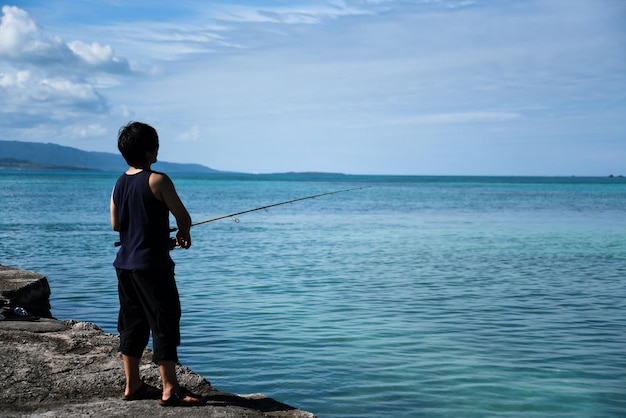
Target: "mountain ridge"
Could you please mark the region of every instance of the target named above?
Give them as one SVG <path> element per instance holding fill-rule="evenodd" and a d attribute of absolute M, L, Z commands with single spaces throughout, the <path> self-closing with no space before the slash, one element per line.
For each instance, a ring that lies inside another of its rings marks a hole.
<path fill-rule="evenodd" d="M 52 143 L 42 143 L 5 140 L 0 140 L 0 169 L 52 169 L 69 170 L 124 171 L 128 166 L 121 155 L 111 153 L 92 151 L 86 151 L 71 147 Z M 175 163 L 160 161 L 155 164 L 155 169 L 175 173 L 220 173 L 220 171 L 198 164 Z"/>

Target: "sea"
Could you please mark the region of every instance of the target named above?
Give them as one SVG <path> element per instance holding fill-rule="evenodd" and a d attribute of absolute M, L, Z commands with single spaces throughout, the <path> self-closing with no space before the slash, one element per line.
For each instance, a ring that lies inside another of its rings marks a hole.
<path fill-rule="evenodd" d="M 291 174 L 171 174 L 174 183 L 194 222 L 227 217 L 192 227 L 192 248 L 172 251 L 183 310 L 180 361 L 210 381 L 219 390 L 238 394 L 261 393 L 324 418 L 501 417 L 626 417 L 626 178 L 540 177 L 387 176 L 295 173 Z M 0 176 L 0 264 L 35 271 L 47 277 L 52 290 L 52 314 L 57 318 L 92 322 L 115 335 L 118 305 L 115 271 L 112 266 L 118 237 L 109 224 L 109 197 L 118 173 L 62 171 L 1 171 Z M 326 195 L 232 216 L 225 215 L 335 191 Z"/>

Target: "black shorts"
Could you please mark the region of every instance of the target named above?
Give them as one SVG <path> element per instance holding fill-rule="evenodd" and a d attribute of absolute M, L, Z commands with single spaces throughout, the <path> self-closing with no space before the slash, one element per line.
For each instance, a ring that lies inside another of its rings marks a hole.
<path fill-rule="evenodd" d="M 156 363 L 162 360 L 178 361 L 177 348 L 180 343 L 180 325 L 181 309 L 179 296 L 175 281 L 173 268 L 154 270 L 132 270 L 116 269 L 118 280 L 118 290 L 120 305 L 118 321 L 118 330 L 120 334 L 120 345 L 119 350 L 124 354 L 134 357 L 140 357 L 148 343 L 151 330 L 153 342 L 153 361 Z"/>

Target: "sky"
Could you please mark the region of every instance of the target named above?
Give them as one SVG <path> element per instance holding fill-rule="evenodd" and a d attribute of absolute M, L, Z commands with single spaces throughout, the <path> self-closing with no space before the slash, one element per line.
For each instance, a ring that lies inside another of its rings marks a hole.
<path fill-rule="evenodd" d="M 626 0 L 275 0 L 181 0 L 169 2 L 138 0 L 20 0 L 2 4 L 0 27 L 0 139 L 61 144 L 85 150 L 117 153 L 117 131 L 131 119 L 149 123 L 160 133 L 159 160 L 201 164 L 218 170 L 260 173 L 311 171 L 357 174 L 432 175 L 593 176 L 626 175 Z"/>

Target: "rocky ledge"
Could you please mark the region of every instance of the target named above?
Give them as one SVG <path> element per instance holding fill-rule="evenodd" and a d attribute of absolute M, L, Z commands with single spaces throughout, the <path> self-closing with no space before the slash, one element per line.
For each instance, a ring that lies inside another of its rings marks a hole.
<path fill-rule="evenodd" d="M 164 408 L 155 400 L 123 401 L 121 395 L 124 384 L 123 366 L 118 350 L 118 337 L 105 332 L 93 323 L 58 320 L 50 317 L 6 315 L 0 321 L 0 407 L 0 417 L 75 417 L 79 416 L 122 417 L 155 416 L 237 418 L 277 417 L 284 418 L 316 418 L 313 414 L 295 408 L 262 395 L 238 395 L 221 392 L 213 387 L 206 379 L 181 365 L 176 366 L 180 383 L 195 393 L 206 395 L 209 400 L 206 406 L 186 408 Z M 42 310 L 37 310 L 37 304 L 42 302 L 41 294 L 49 290 L 46 278 L 33 272 L 0 266 L 0 306 L 6 314 L 17 308 L 16 299 L 40 313 L 46 313 L 47 296 Z M 146 350 L 141 368 L 142 377 L 147 384 L 160 386 L 159 368 L 151 362 L 151 352 Z M 31 294 L 32 298 L 24 298 L 23 294 Z M 17 287 L 16 280 L 22 284 Z"/>

